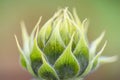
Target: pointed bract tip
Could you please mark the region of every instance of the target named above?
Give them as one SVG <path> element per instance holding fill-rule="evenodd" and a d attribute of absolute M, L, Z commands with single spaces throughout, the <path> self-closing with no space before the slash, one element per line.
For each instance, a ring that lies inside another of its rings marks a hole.
<path fill-rule="evenodd" d="M 102 48 L 98 53 L 98 56 L 101 55 L 105 48 L 107 44 L 107 40 L 106 40 Z"/>
<path fill-rule="evenodd" d="M 21 48 L 16 35 L 14 35 L 16 42 L 18 48 L 21 54 L 22 53 L 23 55 L 23 52 Z"/>
<path fill-rule="evenodd" d="M 118 60 L 118 56 L 106 57 L 103 56 L 99 58 L 100 63 L 103 63 L 101 64 L 106 63 L 110 63 L 114 62 Z"/>
<path fill-rule="evenodd" d="M 35 26 L 32 32 L 33 35 L 37 29 L 38 28 L 40 23 L 42 19 L 42 16 L 41 16 Z"/>

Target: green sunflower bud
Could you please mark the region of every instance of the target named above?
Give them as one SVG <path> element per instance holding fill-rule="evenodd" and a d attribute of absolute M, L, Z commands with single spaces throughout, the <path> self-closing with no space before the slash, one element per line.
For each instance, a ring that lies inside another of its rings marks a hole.
<path fill-rule="evenodd" d="M 39 20 L 32 32 L 30 36 L 28 36 L 28 34 L 25 28 L 25 26 L 23 22 L 21 24 L 22 28 L 23 44 L 23 49 L 20 47 L 17 39 L 16 36 L 15 36 L 18 47 L 21 54 L 20 53 L 20 58 L 22 66 L 27 70 L 35 77 L 40 80 L 80 80 L 82 79 L 92 71 L 96 69 L 101 63 L 110 62 L 114 61 L 117 58 L 115 57 L 111 57 L 109 58 L 105 57 L 101 57 L 101 53 L 102 53 L 105 47 L 107 42 L 106 41 L 102 48 L 99 52 L 96 52 L 97 47 L 100 43 L 104 35 L 104 32 L 94 41 L 90 44 L 88 42 L 87 35 L 86 37 L 88 25 L 88 20 L 86 19 L 82 22 L 81 23 L 74 9 L 73 14 L 70 13 L 67 9 L 62 9 L 55 13 L 54 16 L 45 23 L 40 30 L 38 29 L 41 18 Z"/>

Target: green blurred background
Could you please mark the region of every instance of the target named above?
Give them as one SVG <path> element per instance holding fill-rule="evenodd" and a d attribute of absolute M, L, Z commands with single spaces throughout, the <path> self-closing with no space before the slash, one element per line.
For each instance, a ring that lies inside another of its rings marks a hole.
<path fill-rule="evenodd" d="M 88 18 L 90 22 L 88 34 L 89 40 L 90 42 L 96 38 L 101 32 L 105 30 L 106 34 L 104 39 L 102 43 L 102 45 L 107 38 L 108 42 L 108 43 L 103 55 L 110 56 L 116 55 L 120 56 L 120 1 L 118 0 L 0 0 L 0 80 L 30 80 L 31 76 L 28 72 L 21 68 L 19 61 L 19 53 L 15 42 L 14 35 L 15 34 L 17 35 L 20 42 L 21 43 L 22 43 L 21 38 L 21 33 L 20 20 L 24 20 L 27 26 L 28 32 L 30 33 L 37 21 L 40 16 L 42 16 L 42 21 L 41 25 L 43 25 L 53 14 L 58 8 L 63 8 L 67 6 L 71 12 L 73 8 L 77 8 L 76 9 L 81 20 L 83 20 L 86 18 Z M 119 59 L 115 62 L 111 64 L 107 64 L 103 65 L 95 72 L 87 77 L 86 80 L 120 80 L 120 64 Z"/>

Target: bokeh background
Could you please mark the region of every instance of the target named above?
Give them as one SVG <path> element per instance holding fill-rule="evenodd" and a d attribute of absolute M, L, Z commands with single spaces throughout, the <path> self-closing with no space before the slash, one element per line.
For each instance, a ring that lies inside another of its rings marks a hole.
<path fill-rule="evenodd" d="M 89 39 L 90 42 L 96 38 L 101 32 L 105 30 L 106 34 L 104 39 L 102 43 L 103 44 L 105 40 L 108 40 L 108 43 L 103 54 L 104 55 L 109 56 L 118 55 L 118 61 L 115 62 L 111 64 L 107 64 L 103 65 L 95 72 L 87 77 L 86 80 L 120 80 L 120 58 L 119 60 L 120 52 L 120 1 L 118 0 L 0 0 L 0 80 L 29 80 L 32 78 L 30 74 L 21 67 L 19 61 L 19 53 L 15 42 L 14 35 L 15 34 L 17 35 L 20 42 L 22 44 L 21 36 L 21 32 L 20 21 L 23 20 L 25 21 L 29 34 L 30 33 L 40 16 L 42 16 L 42 21 L 41 25 L 42 25 L 52 16 L 55 11 L 59 8 L 69 7 L 69 10 L 71 10 L 75 7 L 77 11 L 79 16 L 83 21 L 86 18 L 88 18 L 90 22 L 89 27 L 88 35 Z M 98 46 L 101 47 L 101 46 L 102 45 Z"/>

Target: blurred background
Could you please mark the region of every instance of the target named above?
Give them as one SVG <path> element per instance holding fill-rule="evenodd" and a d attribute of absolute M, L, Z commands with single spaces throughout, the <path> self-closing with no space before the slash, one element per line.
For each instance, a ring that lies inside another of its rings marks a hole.
<path fill-rule="evenodd" d="M 41 25 L 43 25 L 53 14 L 58 8 L 63 8 L 67 6 L 71 12 L 73 8 L 76 8 L 78 14 L 81 20 L 84 20 L 86 17 L 90 21 L 88 34 L 89 40 L 90 42 L 100 35 L 101 32 L 105 30 L 106 34 L 102 43 L 102 46 L 106 39 L 107 41 L 108 39 L 108 43 L 103 54 L 103 55 L 107 56 L 111 56 L 116 55 L 120 56 L 120 1 L 118 0 L 0 0 L 0 80 L 29 80 L 32 78 L 30 74 L 21 67 L 19 61 L 19 54 L 14 37 L 15 33 L 18 37 L 18 39 L 22 45 L 21 36 L 21 29 L 20 24 L 21 20 L 24 20 L 26 24 L 28 32 L 30 33 L 31 32 L 40 16 L 42 16 L 42 20 Z M 103 65 L 95 72 L 87 77 L 86 80 L 120 80 L 120 60 L 118 59 L 119 60 L 111 64 L 107 64 Z"/>

